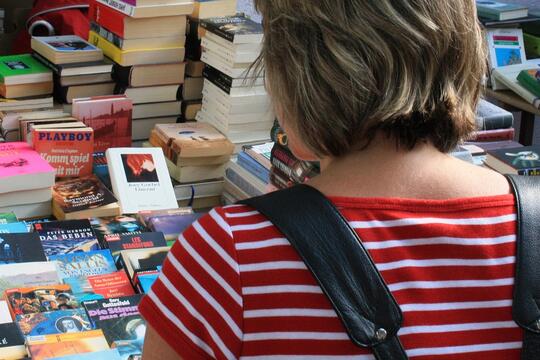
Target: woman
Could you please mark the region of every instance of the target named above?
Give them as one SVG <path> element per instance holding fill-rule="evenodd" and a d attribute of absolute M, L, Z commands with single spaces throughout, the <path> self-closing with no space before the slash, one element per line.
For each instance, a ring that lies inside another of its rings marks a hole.
<path fill-rule="evenodd" d="M 321 175 L 308 183 L 330 198 L 358 233 L 405 315 L 399 336 L 409 358 L 436 359 L 518 359 L 523 336 L 511 316 L 516 221 L 513 195 L 505 178 L 499 174 L 446 156 L 474 127 L 474 114 L 485 69 L 486 56 L 473 0 L 255 0 L 263 19 L 265 39 L 262 53 L 268 88 L 281 124 L 288 135 L 290 148 L 298 158 L 321 161 Z M 149 323 L 144 358 L 291 359 L 373 359 L 369 350 L 353 346 L 325 295 L 287 240 L 262 215 L 243 205 L 217 208 L 185 232 L 171 250 L 160 277 L 139 308 Z"/>

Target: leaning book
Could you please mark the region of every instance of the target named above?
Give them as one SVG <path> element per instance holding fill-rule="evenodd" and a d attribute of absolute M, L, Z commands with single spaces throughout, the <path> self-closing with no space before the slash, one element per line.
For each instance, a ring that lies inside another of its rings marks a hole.
<path fill-rule="evenodd" d="M 528 147 L 511 148 L 492 150 L 487 152 L 487 158 L 485 164 L 491 168 L 503 174 L 532 175 L 536 176 L 540 175 L 540 146 L 526 146 Z"/>

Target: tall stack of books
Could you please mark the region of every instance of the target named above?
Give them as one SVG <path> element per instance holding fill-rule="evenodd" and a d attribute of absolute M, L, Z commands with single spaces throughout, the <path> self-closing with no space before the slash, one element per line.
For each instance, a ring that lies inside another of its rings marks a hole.
<path fill-rule="evenodd" d="M 91 3 L 90 11 L 91 27 L 89 38 L 90 42 L 102 49 L 105 54 L 114 61 L 113 76 L 117 84 L 115 93 L 127 95 L 133 102 L 133 115 L 132 138 L 137 144 L 148 139 L 152 128 L 159 123 L 176 123 L 181 111 L 181 104 L 179 95 L 184 79 L 185 63 L 184 65 L 187 16 L 193 11 L 193 2 L 189 0 L 162 0 L 158 1 L 138 0 L 96 0 Z"/>
<path fill-rule="evenodd" d="M 202 103 L 203 76 L 204 63 L 200 61 L 201 53 L 201 33 L 205 32 L 200 26 L 200 20 L 220 16 L 232 16 L 236 14 L 237 4 L 237 0 L 196 0 L 194 3 L 194 11 L 188 19 L 188 32 L 186 42 L 186 79 L 182 91 L 182 97 L 183 101 L 182 108 L 182 121 L 194 121 L 197 113 L 201 108 Z"/>
<path fill-rule="evenodd" d="M 33 56 L 52 70 L 54 74 L 54 93 L 56 101 L 66 105 L 66 112 L 70 112 L 69 106 L 75 98 L 113 94 L 114 84 L 111 77 L 112 64 L 104 58 L 102 51 L 78 36 L 70 35 L 65 36 L 37 37 L 32 38 L 31 45 L 34 52 Z"/>
<path fill-rule="evenodd" d="M 197 120 L 203 122 L 211 124 L 228 137 L 230 141 L 236 145 L 236 152 L 240 151 L 241 146 L 251 144 L 264 142 L 269 140 L 269 134 L 274 118 L 270 105 L 269 97 L 264 88 L 262 75 L 248 72 L 250 65 L 259 56 L 262 39 L 262 28 L 260 24 L 242 16 L 203 19 L 200 25 L 206 30 L 202 39 L 202 52 L 201 59 L 206 65 L 203 74 L 205 78 L 204 82 L 202 110 L 197 114 Z"/>

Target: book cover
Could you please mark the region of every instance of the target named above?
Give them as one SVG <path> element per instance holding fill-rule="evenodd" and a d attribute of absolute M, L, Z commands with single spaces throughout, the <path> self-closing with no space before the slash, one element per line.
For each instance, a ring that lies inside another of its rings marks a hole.
<path fill-rule="evenodd" d="M 72 355 L 68 355 L 59 357 L 55 357 L 54 360 L 112 360 L 123 360 L 119 353 L 117 349 L 108 349 L 110 350 L 105 350 L 87 353 L 78 354 Z M 137 359 L 132 359 L 135 360 Z"/>
<path fill-rule="evenodd" d="M 90 318 L 97 327 L 102 329 L 105 336 L 111 348 L 116 348 L 123 357 L 127 358 L 142 354 L 142 349 L 146 328 L 146 323 L 139 313 L 138 305 L 142 297 L 140 294 L 135 296 L 106 299 L 83 303 Z"/>
<path fill-rule="evenodd" d="M 60 282 L 56 268 L 56 264 L 53 262 L 44 262 L 18 263 L 6 264 L 0 265 L 0 294 L 4 294 L 5 290 L 15 288 L 29 287 L 41 285 L 50 285 L 59 284 Z"/>
<path fill-rule="evenodd" d="M 94 250 L 96 251 L 81 252 L 57 255 L 50 256 L 48 260 L 56 261 L 59 275 L 61 279 L 82 277 L 85 278 L 94 275 L 106 274 L 114 272 L 117 270 L 110 251 L 108 250 Z"/>
<path fill-rule="evenodd" d="M 54 185 L 55 169 L 25 142 L 11 142 L 7 143 L 0 143 L 0 193 L 29 190 L 51 186 Z"/>
<path fill-rule="evenodd" d="M 526 147 L 499 149 L 488 151 L 488 155 L 486 163 L 489 166 L 500 172 L 507 173 L 514 173 L 520 175 L 532 175 L 536 176 L 540 175 L 540 146 L 527 146 Z"/>
<path fill-rule="evenodd" d="M 491 68 L 501 67 L 511 65 L 522 64 L 526 59 L 524 40 L 522 29 L 506 28 L 501 29 L 490 29 L 486 32 L 488 41 L 488 46 L 490 53 L 490 64 Z"/>
<path fill-rule="evenodd" d="M 51 50 L 55 52 L 95 52 L 100 50 L 81 38 L 77 36 L 73 35 L 65 35 L 63 36 L 39 37 L 32 37 L 37 41 L 43 44 Z"/>
<path fill-rule="evenodd" d="M 25 222 L 14 222 L 10 223 L 0 223 L 0 234 L 20 233 L 24 233 L 28 232 L 28 229 Z"/>
<path fill-rule="evenodd" d="M 540 68 L 536 68 L 532 69 L 521 70 L 517 78 L 518 82 L 524 87 L 536 96 L 540 98 Z"/>
<path fill-rule="evenodd" d="M 47 261 L 45 254 L 38 235 L 35 233 L 15 233 L 11 234 L 0 234 L 0 264 L 21 263 Z"/>
<path fill-rule="evenodd" d="M 27 337 L 28 352 L 33 360 L 42 360 L 54 358 L 62 356 L 88 353 L 106 350 L 110 349 L 101 329 L 75 333 L 68 333 L 52 335 L 47 335 L 31 336 Z"/>
<path fill-rule="evenodd" d="M 137 215 L 138 220 L 145 226 L 149 226 L 149 220 L 154 217 L 159 216 L 175 216 L 188 215 L 193 214 L 193 209 L 190 207 L 181 207 L 181 208 L 161 210 L 144 211 L 140 211 Z"/>
<path fill-rule="evenodd" d="M 238 154 L 237 163 L 245 169 L 265 183 L 268 184 L 269 180 L 270 169 L 265 167 L 256 160 L 250 156 L 244 151 L 243 151 Z"/>
<path fill-rule="evenodd" d="M 79 332 L 84 331 L 88 331 L 92 329 L 91 323 L 84 309 L 80 308 L 78 309 L 62 310 L 29 314 L 19 315 L 18 314 L 16 322 L 24 336 L 48 335 Z"/>
<path fill-rule="evenodd" d="M 70 286 L 74 295 L 80 303 L 87 301 L 113 297 L 134 295 L 134 291 L 130 281 L 124 270 L 117 271 L 105 274 L 74 278 L 68 278 L 64 279 L 64 283 Z"/>
<path fill-rule="evenodd" d="M 47 257 L 55 255 L 86 251 L 99 250 L 97 238 L 91 227 L 89 220 L 73 220 L 55 221 L 35 224 L 34 229 L 39 235 Z"/>
<path fill-rule="evenodd" d="M 154 271 L 139 273 L 136 275 L 136 279 L 135 281 L 138 288 L 140 292 L 146 294 L 151 288 L 151 287 L 158 277 L 160 272 L 160 270 L 158 271 Z"/>
<path fill-rule="evenodd" d="M 151 230 L 154 231 L 163 233 L 167 241 L 167 245 L 170 246 L 176 241 L 179 235 L 201 216 L 201 214 L 191 213 L 192 214 L 174 215 L 159 215 L 153 216 L 148 219 L 148 225 Z"/>
<path fill-rule="evenodd" d="M 137 272 L 154 271 L 158 269 L 163 263 L 170 249 L 169 247 L 157 247 L 153 248 L 128 250 L 121 251 L 118 262 L 125 270 L 133 283 Z"/>
<path fill-rule="evenodd" d="M 492 73 L 492 85 L 494 90 L 501 90 L 510 89 L 534 107 L 540 109 L 540 98 L 536 96 L 520 84 L 517 79 L 518 75 L 522 70 L 526 70 L 532 68 L 540 67 L 540 60 L 531 60 L 521 64 L 502 67 L 494 69 Z"/>
<path fill-rule="evenodd" d="M 33 144 L 36 151 L 52 166 L 56 169 L 56 174 L 57 178 L 86 176 L 92 174 L 92 156 L 94 148 L 94 136 L 92 128 L 82 128 L 78 129 L 54 130 L 37 129 L 33 131 Z"/>
<path fill-rule="evenodd" d="M 126 250 L 147 248 L 167 246 L 167 243 L 162 232 L 145 232 L 138 234 L 134 234 L 120 235 L 122 234 L 111 235 L 106 238 L 107 245 L 114 258 L 117 258 L 122 250 Z"/>
<path fill-rule="evenodd" d="M 476 126 L 477 130 L 489 130 L 506 128 L 510 128 L 513 126 L 513 122 L 514 118 L 512 113 L 501 108 L 483 99 L 480 99 L 476 111 Z"/>
<path fill-rule="evenodd" d="M 104 151 L 110 147 L 120 147 L 131 146 L 132 100 L 123 95 L 117 95 L 115 96 L 101 96 L 89 98 L 78 99 L 74 99 L 72 111 L 73 116 L 84 123 L 88 126 L 94 129 L 94 152 Z"/>
<path fill-rule="evenodd" d="M 60 208 L 63 213 L 71 213 L 103 207 L 117 202 L 115 197 L 95 175 L 90 175 L 81 178 L 57 182 L 53 188 L 53 200 L 56 206 Z"/>
<path fill-rule="evenodd" d="M 25 342 L 25 338 L 20 331 L 16 324 L 12 322 L 0 324 L 0 356 L 4 359 L 22 359 L 27 355 L 26 351 Z"/>
<path fill-rule="evenodd" d="M 476 0 L 477 11 L 479 16 L 486 18 L 498 20 L 508 20 L 516 18 L 526 17 L 528 14 L 528 8 L 522 5 L 506 3 L 497 1 L 489 0 Z"/>
<path fill-rule="evenodd" d="M 106 240 L 108 236 L 120 234 L 131 234 L 133 235 L 148 231 L 147 228 L 134 217 L 122 215 L 121 216 L 98 218 L 91 218 L 90 221 L 93 228 L 100 242 L 104 248 L 107 248 L 107 242 Z"/>
<path fill-rule="evenodd" d="M 40 82 L 52 81 L 52 72 L 44 65 L 28 54 L 19 55 L 0 56 L 0 82 L 7 85 Z"/>
<path fill-rule="evenodd" d="M 16 216 L 13 212 L 7 212 L 5 213 L 0 213 L 0 224 L 16 223 L 18 220 Z"/>
<path fill-rule="evenodd" d="M 60 310 L 73 309 L 79 307 L 79 304 L 73 295 L 69 286 L 64 284 L 58 284 L 54 285 L 46 285 L 24 288 L 7 289 L 4 293 L 13 316 L 15 317 L 19 315 Z"/>
<path fill-rule="evenodd" d="M 98 2 L 106 5 L 128 16 L 136 18 L 145 18 L 163 16 L 188 15 L 192 13 L 194 7 L 192 1 L 188 1 L 173 3 L 163 3 L 144 6 L 135 6 L 121 0 L 95 0 Z"/>
<path fill-rule="evenodd" d="M 254 21 L 243 16 L 228 16 L 226 17 L 218 17 L 200 20 L 200 26 L 210 32 L 215 34 L 232 43 L 258 43 L 262 41 L 263 28 L 261 24 Z"/>
<path fill-rule="evenodd" d="M 113 149 L 108 149 L 106 153 L 114 194 L 119 199 L 122 213 L 132 214 L 142 210 L 156 210 L 173 208 L 177 208 L 178 206 L 165 160 L 162 149 L 158 148 L 115 148 Z"/>

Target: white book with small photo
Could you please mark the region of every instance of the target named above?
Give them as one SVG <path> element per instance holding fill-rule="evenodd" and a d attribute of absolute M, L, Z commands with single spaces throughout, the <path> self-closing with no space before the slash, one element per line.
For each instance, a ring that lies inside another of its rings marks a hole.
<path fill-rule="evenodd" d="M 491 69 L 512 65 L 521 64 L 526 61 L 525 47 L 524 43 L 523 30 L 515 28 L 502 28 L 500 29 L 490 29 L 486 32 L 489 51 L 489 60 Z"/>
<path fill-rule="evenodd" d="M 161 148 L 110 148 L 106 151 L 106 155 L 113 191 L 120 203 L 122 214 L 133 214 L 145 210 L 160 210 L 178 208 L 175 194 L 163 152 Z"/>

